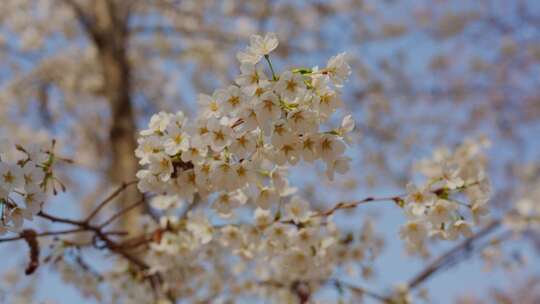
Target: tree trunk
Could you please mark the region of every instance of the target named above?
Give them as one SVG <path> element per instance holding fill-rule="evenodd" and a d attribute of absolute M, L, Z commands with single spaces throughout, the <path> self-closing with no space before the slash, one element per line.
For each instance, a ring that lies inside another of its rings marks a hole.
<path fill-rule="evenodd" d="M 108 169 L 108 175 L 112 184 L 120 185 L 123 182 L 128 182 L 134 180 L 138 167 L 138 163 L 134 153 L 136 146 L 136 142 L 135 138 L 136 128 L 134 115 L 130 97 L 130 81 L 129 64 L 127 63 L 124 49 L 118 49 L 102 48 L 99 53 L 99 58 L 103 71 L 105 83 L 105 95 L 109 102 L 111 114 L 111 124 L 109 134 L 109 139 L 111 151 L 110 163 Z M 141 196 L 135 187 L 129 187 L 119 198 L 121 201 L 120 207 L 124 207 L 139 200 Z M 124 228 L 131 228 L 136 227 L 136 218 L 137 212 L 133 211 L 122 217 L 124 220 Z"/>
<path fill-rule="evenodd" d="M 124 1 L 104 0 L 96 0 L 88 7 L 82 8 L 71 2 L 83 26 L 93 42 L 97 50 L 97 56 L 104 78 L 104 95 L 110 104 L 111 124 L 109 133 L 110 161 L 107 174 L 112 187 L 134 180 L 138 167 L 138 162 L 134 154 L 136 147 L 136 124 L 131 99 L 131 74 L 129 62 L 127 57 L 128 33 L 127 29 L 129 16 L 128 6 Z M 118 197 L 117 206 L 123 208 L 140 200 L 142 196 L 135 187 L 129 187 Z M 138 215 L 140 215 L 140 207 L 122 216 L 120 221 L 123 228 L 132 233 L 136 231 Z"/>

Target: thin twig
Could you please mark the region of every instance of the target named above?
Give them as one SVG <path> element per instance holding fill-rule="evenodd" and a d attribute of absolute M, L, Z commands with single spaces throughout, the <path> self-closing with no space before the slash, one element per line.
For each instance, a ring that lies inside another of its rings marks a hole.
<path fill-rule="evenodd" d="M 58 216 L 51 215 L 43 211 L 40 211 L 37 215 L 40 217 L 47 219 L 53 222 L 68 224 L 72 225 L 79 226 L 86 228 L 90 226 L 83 221 L 69 219 L 57 217 Z"/>
<path fill-rule="evenodd" d="M 130 186 L 135 184 L 137 183 L 136 179 L 135 181 L 127 182 L 128 183 L 123 183 L 97 206 L 85 220 L 85 222 L 90 222 L 99 212 L 104 207 L 122 192 Z"/>
<path fill-rule="evenodd" d="M 359 294 L 365 295 L 379 301 L 383 303 L 388 303 L 392 300 L 391 299 L 377 293 L 369 290 L 363 287 L 358 286 L 336 279 L 333 280 L 328 283 L 332 283 L 335 285 L 339 288 L 344 287 L 349 289 L 350 290 Z"/>
<path fill-rule="evenodd" d="M 80 221 L 62 218 L 51 215 L 42 211 L 37 215 L 54 222 L 69 224 L 81 227 L 80 229 L 94 232 L 97 237 L 105 242 L 105 247 L 112 251 L 117 253 L 141 268 L 143 270 L 149 269 L 147 265 L 136 257 L 127 252 L 115 242 L 110 239 L 107 235 L 116 234 L 123 234 L 123 232 L 103 232 L 102 229 L 107 225 L 104 225 L 97 227 L 91 225 L 84 221 Z M 116 214 L 111 218 L 109 219 L 109 223 L 129 210 L 125 210 L 134 208 L 134 204 Z"/>
<path fill-rule="evenodd" d="M 360 294 L 364 294 L 383 303 L 389 303 L 391 299 L 362 287 L 354 285 L 350 283 L 345 282 L 338 279 L 330 279 L 326 280 L 321 280 L 314 281 L 312 282 L 324 285 L 327 284 L 332 284 L 338 288 L 342 288 L 344 287 L 352 291 Z M 271 280 L 265 280 L 263 281 L 258 281 L 257 284 L 270 286 L 278 288 L 282 288 L 293 289 L 293 286 L 286 284 L 282 282 Z M 292 284 L 294 285 L 298 285 L 299 281 Z M 310 283 L 308 282 L 302 282 L 305 283 Z"/>
<path fill-rule="evenodd" d="M 88 230 L 81 228 L 77 228 L 79 229 L 73 229 L 57 231 L 50 231 L 36 234 L 35 237 L 55 236 L 58 235 L 70 234 L 75 233 L 88 231 Z M 7 238 L 0 239 L 0 243 L 5 242 L 15 241 L 19 240 L 24 239 L 24 236 L 20 235 L 19 236 Z"/>
<path fill-rule="evenodd" d="M 477 245 L 473 252 L 471 251 L 466 251 L 463 257 L 457 256 L 453 258 L 448 260 L 441 268 L 448 269 L 454 266 L 459 263 L 464 261 L 472 257 L 475 253 L 482 252 L 486 248 L 495 244 L 499 244 L 512 238 L 515 234 L 509 230 L 505 231 L 498 236 L 491 239 L 479 245 Z"/>
<path fill-rule="evenodd" d="M 492 220 L 491 222 L 475 234 L 450 249 L 441 255 L 428 265 L 420 272 L 409 281 L 408 286 L 409 289 L 412 289 L 418 286 L 429 278 L 442 268 L 448 260 L 452 258 L 453 256 L 470 247 L 475 240 L 479 239 L 488 234 L 498 227 L 501 223 L 501 220 Z"/>
<path fill-rule="evenodd" d="M 125 240 L 120 243 L 120 246 L 123 248 L 130 249 L 134 249 L 138 247 L 149 243 L 153 241 L 154 241 L 154 236 L 155 232 L 150 234 L 145 234 L 141 235 Z M 159 230 L 155 231 L 158 232 Z"/>
<path fill-rule="evenodd" d="M 342 209 L 351 209 L 356 207 L 359 205 L 364 204 L 369 202 L 384 201 L 392 201 L 396 202 L 400 200 L 402 195 L 398 195 L 400 196 L 386 197 L 376 198 L 372 197 L 368 197 L 361 200 L 350 202 L 341 202 L 337 204 L 328 210 L 319 212 L 313 215 L 312 217 L 324 217 L 332 215 L 335 211 Z"/>
<path fill-rule="evenodd" d="M 105 248 L 107 248 L 110 250 L 119 254 L 134 264 L 138 266 L 143 270 L 145 270 L 149 268 L 147 264 L 135 256 L 131 254 L 126 251 L 115 242 L 102 232 L 99 229 L 96 233 L 96 234 L 100 239 L 104 241 L 106 245 Z"/>
<path fill-rule="evenodd" d="M 102 228 L 108 225 L 126 213 L 139 206 L 145 202 L 145 199 L 143 198 L 123 209 L 118 212 L 112 216 L 107 220 L 101 224 L 100 223 L 99 228 Z"/>

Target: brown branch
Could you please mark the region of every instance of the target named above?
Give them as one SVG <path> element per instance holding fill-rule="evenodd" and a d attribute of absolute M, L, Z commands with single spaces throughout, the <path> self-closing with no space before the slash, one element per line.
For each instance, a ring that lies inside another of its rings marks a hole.
<path fill-rule="evenodd" d="M 318 283 L 323 285 L 327 284 L 331 284 L 339 289 L 346 288 L 356 293 L 368 296 L 383 303 L 391 303 L 391 299 L 362 287 L 354 285 L 350 283 L 345 282 L 338 279 L 330 279 L 326 280 L 321 280 L 313 281 L 314 283 Z M 258 281 L 257 284 L 261 285 L 265 285 L 277 288 L 284 288 L 289 289 L 293 292 L 298 292 L 297 288 L 301 285 L 309 283 L 310 282 L 304 282 L 296 281 L 289 285 L 278 281 L 270 280 L 265 280 L 263 281 Z M 300 300 L 303 301 L 306 295 L 298 295 Z"/>
<path fill-rule="evenodd" d="M 458 254 L 464 250 L 468 250 L 473 243 L 475 241 L 490 233 L 495 229 L 501 224 L 501 220 L 493 220 L 479 231 L 472 236 L 466 239 L 441 255 L 428 265 L 420 272 L 409 281 L 408 286 L 409 289 L 412 289 L 418 286 L 429 278 L 445 266 L 447 261 L 451 260 L 456 254 Z"/>
<path fill-rule="evenodd" d="M 145 199 L 144 198 L 132 204 L 121 210 L 112 216 L 107 220 L 101 224 L 100 224 L 99 228 L 102 228 L 108 225 L 114 221 L 115 220 L 119 218 L 123 215 L 127 213 L 137 207 L 145 203 Z"/>
<path fill-rule="evenodd" d="M 43 211 L 41 211 L 36 215 L 38 216 L 56 223 L 61 223 L 73 225 L 82 227 L 87 229 L 88 230 L 93 230 L 89 224 L 79 220 L 75 220 L 64 218 L 58 217 L 47 213 Z"/>
<path fill-rule="evenodd" d="M 81 230 L 85 231 L 94 232 L 97 238 L 105 242 L 105 246 L 102 248 L 106 248 L 122 256 L 143 270 L 148 270 L 148 265 L 133 255 L 128 252 L 107 236 L 113 234 L 124 233 L 122 232 L 103 232 L 102 230 L 106 225 L 122 215 L 126 212 L 135 207 L 133 203 L 133 205 L 123 210 L 116 214 L 105 223 L 98 227 L 93 226 L 88 223 L 84 221 L 62 218 L 55 216 L 49 214 L 42 211 L 37 215 L 41 217 L 49 220 L 53 222 L 68 224 L 80 227 Z M 140 200 L 137 204 L 141 204 Z"/>
<path fill-rule="evenodd" d="M 122 241 L 119 245 L 123 248 L 130 249 L 134 249 L 138 247 L 149 243 L 155 240 L 155 236 L 160 234 L 163 231 L 161 229 L 157 229 L 153 232 L 148 234 L 144 234 Z"/>
<path fill-rule="evenodd" d="M 36 234 L 35 236 L 38 237 L 53 236 L 83 232 L 87 232 L 88 230 L 81 228 L 76 228 L 78 229 L 73 229 L 57 231 L 49 231 L 41 233 Z M 0 243 L 5 242 L 15 241 L 19 240 L 24 239 L 24 237 L 22 233 L 19 236 L 15 237 L 6 238 L 0 239 Z"/>
<path fill-rule="evenodd" d="M 396 196 L 390 197 L 379 197 L 381 198 L 368 197 L 361 200 L 350 202 L 340 202 L 335 205 L 329 209 L 312 214 L 310 218 L 327 217 L 333 214 L 339 210 L 352 209 L 357 207 L 357 206 L 371 202 L 393 201 L 397 204 L 401 206 L 403 203 L 402 196 L 403 198 L 404 194 Z M 303 223 L 295 223 L 292 219 L 284 220 L 280 220 L 277 217 L 276 221 L 285 224 L 290 224 L 295 225 L 299 227 L 303 226 Z"/>
<path fill-rule="evenodd" d="M 357 286 L 337 279 L 333 279 L 335 280 L 329 281 L 329 283 L 333 283 L 337 288 L 342 288 L 344 287 L 352 291 L 362 295 L 365 295 L 379 301 L 383 303 L 391 303 L 391 299 L 377 293 L 369 290 L 363 287 Z"/>
<path fill-rule="evenodd" d="M 101 202 L 91 213 L 85 220 L 85 222 L 90 222 L 97 213 L 116 197 L 123 191 L 130 186 L 135 184 L 138 182 L 135 180 L 130 182 L 124 183 L 120 186 Z"/>
<path fill-rule="evenodd" d="M 444 264 L 444 268 L 450 268 L 459 263 L 473 256 L 474 254 L 482 252 L 486 248 L 495 244 L 501 244 L 501 243 L 511 239 L 514 235 L 513 231 L 507 230 L 502 233 L 498 236 L 492 238 L 481 244 L 476 246 L 474 252 L 470 251 L 465 252 L 466 254 L 461 261 L 459 258 L 458 260 L 459 256 L 449 260 Z"/>
<path fill-rule="evenodd" d="M 393 201 L 397 203 L 401 201 L 401 197 L 405 195 L 398 195 L 400 196 L 376 198 L 372 197 L 368 197 L 361 200 L 350 202 L 341 202 L 337 204 L 328 210 L 319 212 L 313 215 L 312 217 L 324 217 L 332 215 L 335 211 L 343 209 L 350 209 L 355 208 L 359 205 L 371 202 L 384 201 Z"/>

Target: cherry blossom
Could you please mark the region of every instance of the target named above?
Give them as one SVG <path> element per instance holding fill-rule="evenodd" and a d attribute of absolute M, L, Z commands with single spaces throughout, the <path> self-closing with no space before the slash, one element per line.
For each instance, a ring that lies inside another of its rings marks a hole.
<path fill-rule="evenodd" d="M 55 183 L 52 168 L 53 168 L 54 158 L 52 152 L 45 150 L 40 146 L 36 144 L 26 147 L 18 146 L 10 146 L 9 141 L 3 141 L 2 154 L 7 154 L 15 150 L 21 152 L 16 159 L 12 160 L 4 159 L 0 158 L 0 207 L 2 219 L 0 223 L 0 231 L 2 234 L 8 231 L 18 232 L 22 229 L 25 220 L 32 221 L 34 216 L 39 213 L 47 197 L 48 190 L 52 187 L 55 192 Z"/>

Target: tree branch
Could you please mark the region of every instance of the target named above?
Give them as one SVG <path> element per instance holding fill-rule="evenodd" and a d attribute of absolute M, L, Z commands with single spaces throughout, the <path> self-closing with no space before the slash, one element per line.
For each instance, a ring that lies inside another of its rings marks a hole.
<path fill-rule="evenodd" d="M 130 182 L 124 183 L 113 192 L 98 205 L 85 220 L 85 222 L 89 223 L 92 219 L 93 217 L 97 215 L 97 213 L 116 197 L 123 191 L 130 186 L 135 184 L 138 182 L 135 180 Z"/>
<path fill-rule="evenodd" d="M 144 203 L 145 203 L 145 199 L 143 198 L 138 201 L 121 210 L 112 216 L 107 220 L 101 224 L 100 224 L 99 228 L 102 228 L 108 225 L 118 218 Z"/>
<path fill-rule="evenodd" d="M 338 279 L 333 280 L 329 282 L 332 283 L 339 289 L 344 287 L 352 291 L 362 295 L 365 295 L 379 301 L 383 303 L 390 303 L 391 299 L 362 287 L 358 286 L 342 281 Z"/>
<path fill-rule="evenodd" d="M 473 242 L 483 237 L 491 232 L 497 228 L 501 224 L 501 220 L 500 219 L 496 220 L 493 220 L 483 228 L 475 234 L 450 249 L 441 255 L 428 265 L 421 271 L 415 276 L 411 279 L 407 285 L 410 290 L 418 286 L 436 273 L 445 266 L 447 261 L 451 260 L 455 255 L 460 253 L 461 251 L 469 249 L 472 246 Z"/>
<path fill-rule="evenodd" d="M 75 229 L 64 230 L 58 231 L 49 231 L 41 233 L 36 234 L 35 237 L 55 236 L 60 235 L 77 233 L 82 232 L 87 232 L 89 231 L 83 228 L 77 228 Z M 24 239 L 24 236 L 21 234 L 18 235 L 20 236 L 7 238 L 0 239 L 0 243 L 14 241 Z"/>
<path fill-rule="evenodd" d="M 324 217 L 332 215 L 335 211 L 343 209 L 350 209 L 355 208 L 359 205 L 371 202 L 384 201 L 393 201 L 397 203 L 401 200 L 402 195 L 391 197 L 382 197 L 380 198 L 368 197 L 361 200 L 350 202 L 341 202 L 337 204 L 328 210 L 319 212 L 313 215 L 313 217 Z"/>

